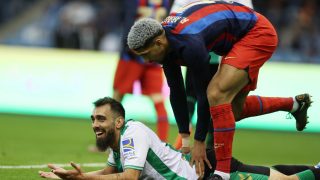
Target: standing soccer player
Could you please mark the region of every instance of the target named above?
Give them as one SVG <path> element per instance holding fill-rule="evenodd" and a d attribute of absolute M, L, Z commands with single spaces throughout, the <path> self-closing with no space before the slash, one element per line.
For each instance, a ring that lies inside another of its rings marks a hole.
<path fill-rule="evenodd" d="M 141 85 L 142 94 L 149 96 L 153 103 L 157 114 L 157 132 L 161 140 L 166 141 L 168 136 L 169 128 L 167 113 L 164 104 L 164 99 L 162 93 L 163 81 L 163 73 L 162 69 L 158 64 L 150 63 L 144 63 L 143 58 L 132 53 L 127 46 L 127 35 L 131 27 L 137 19 L 145 17 L 152 18 L 160 22 L 167 16 L 170 7 L 169 0 L 124 0 L 124 23 L 123 44 L 114 79 L 114 93 L 113 97 L 120 102 L 125 94 L 133 92 L 133 86 L 136 81 L 139 81 Z"/>
<path fill-rule="evenodd" d="M 188 116 L 186 98 L 180 66 L 184 65 L 191 69 L 192 77 L 197 96 L 198 106 L 198 120 L 196 128 L 192 163 L 196 163 L 197 173 L 202 174 L 204 167 L 203 159 L 209 165 L 205 152 L 205 145 L 204 141 L 209 124 L 210 114 L 213 120 L 214 132 L 214 146 L 217 159 L 216 175 L 229 180 L 230 164 L 232 153 L 232 145 L 235 127 L 235 121 L 246 117 L 255 116 L 281 110 L 291 112 L 296 120 L 297 130 L 303 130 L 307 122 L 307 110 L 312 102 L 308 94 L 299 95 L 294 98 L 275 98 L 255 96 L 248 96 L 248 93 L 256 88 L 259 71 L 260 67 L 271 57 L 276 48 L 278 41 L 276 32 L 270 22 L 263 16 L 249 8 L 239 3 L 229 3 L 218 1 L 199 1 L 189 5 L 180 11 L 170 15 L 161 24 L 151 19 L 144 19 L 137 22 L 131 29 L 128 36 L 128 45 L 136 54 L 140 55 L 148 62 L 156 62 L 162 64 L 170 89 L 170 100 L 179 128 L 180 135 L 184 129 L 188 134 Z M 223 57 L 218 70 L 214 76 L 210 74 L 209 65 L 209 54 L 212 51 Z"/>
<path fill-rule="evenodd" d="M 194 114 L 196 101 L 197 101 L 196 95 L 193 89 L 192 81 L 190 73 L 191 72 L 187 69 L 185 77 L 186 94 L 189 114 L 189 122 L 191 122 L 191 120 Z M 189 136 L 184 135 L 183 139 L 181 134 L 179 134 L 177 138 L 175 143 L 175 147 L 176 149 L 180 149 L 184 152 L 186 152 L 190 150 L 189 145 Z M 197 0 L 175 0 L 172 5 L 170 12 L 171 13 L 173 13 L 177 11 L 187 5 L 194 2 L 199 1 Z M 210 52 L 210 69 L 212 73 L 214 73 L 218 70 L 219 64 L 220 59 L 221 61 L 221 57 L 217 55 L 212 52 Z M 207 147 L 211 148 L 213 144 L 212 142 L 213 140 L 212 134 L 213 129 L 209 127 L 209 131 L 207 135 L 206 142 Z M 234 0 L 232 1 L 237 2 L 253 9 L 253 7 L 252 0 Z M 190 123 L 190 131 L 191 129 L 192 125 Z M 222 0 L 227 2 L 230 0 Z"/>

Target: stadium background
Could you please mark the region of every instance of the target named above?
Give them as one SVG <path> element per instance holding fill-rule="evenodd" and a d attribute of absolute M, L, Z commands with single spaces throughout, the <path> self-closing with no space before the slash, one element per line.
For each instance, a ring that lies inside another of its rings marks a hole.
<path fill-rule="evenodd" d="M 87 146 L 95 141 L 91 131 L 89 117 L 92 107 L 92 101 L 102 96 L 112 96 L 113 76 L 117 61 L 121 28 L 121 1 L 104 0 L 90 1 L 72 1 L 54 0 L 50 1 L 30 0 L 13 0 L 8 2 L 0 1 L 0 143 L 0 177 L 7 179 L 37 179 L 36 171 L 44 167 L 36 167 L 31 170 L 22 168 L 14 169 L 8 167 L 19 167 L 23 165 L 38 165 L 50 162 L 61 163 L 67 163 L 71 160 L 82 163 L 104 162 L 106 158 L 104 154 L 93 154 L 86 151 Z M 315 101 L 309 111 L 310 121 L 307 129 L 303 132 L 295 132 L 295 123 L 293 119 L 287 119 L 287 114 L 283 112 L 247 119 L 237 124 L 238 129 L 235 140 L 234 151 L 235 156 L 248 163 L 269 165 L 277 163 L 293 163 L 316 164 L 320 159 L 317 151 L 320 147 L 319 138 L 320 129 L 319 112 L 320 106 L 319 102 L 320 52 L 319 14 L 317 10 L 320 6 L 318 1 L 286 0 L 271 0 L 267 1 L 253 1 L 255 9 L 268 17 L 275 26 L 279 33 L 280 44 L 277 51 L 270 61 L 262 68 L 257 91 L 250 93 L 268 96 L 292 96 L 309 91 Z M 123 102 L 129 117 L 146 122 L 151 128 L 155 129 L 154 124 L 156 117 L 152 104 L 148 98 L 139 95 L 139 88 L 135 88 L 135 95 L 126 95 Z M 164 87 L 163 92 L 167 98 L 166 103 L 171 125 L 170 142 L 174 142 L 177 131 L 168 99 L 169 88 Z M 194 124 L 197 117 L 193 117 Z"/>

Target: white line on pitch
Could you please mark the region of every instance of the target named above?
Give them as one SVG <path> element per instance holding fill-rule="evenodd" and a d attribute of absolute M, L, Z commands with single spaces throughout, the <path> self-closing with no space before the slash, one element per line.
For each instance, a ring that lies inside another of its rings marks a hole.
<path fill-rule="evenodd" d="M 24 169 L 41 168 L 47 168 L 47 164 L 44 164 L 40 165 L 18 165 L 14 166 L 4 165 L 0 165 L 0 169 Z M 103 167 L 107 165 L 104 163 L 80 163 L 79 165 L 83 167 Z M 58 164 L 52 163 L 52 164 L 62 167 L 71 167 L 71 165 L 69 164 Z"/>

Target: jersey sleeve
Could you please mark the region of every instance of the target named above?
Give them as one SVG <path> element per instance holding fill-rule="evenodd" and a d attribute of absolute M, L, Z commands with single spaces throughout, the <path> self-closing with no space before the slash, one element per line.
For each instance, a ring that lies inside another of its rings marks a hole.
<path fill-rule="evenodd" d="M 116 163 L 114 159 L 114 157 L 113 150 L 110 148 L 109 156 L 108 157 L 107 164 L 110 166 L 117 167 Z"/>
<path fill-rule="evenodd" d="M 121 139 L 121 149 L 124 159 L 124 169 L 130 169 L 143 170 L 146 160 L 147 155 L 150 145 L 150 141 L 144 129 L 138 126 L 133 126 L 129 128 L 128 128 L 125 133 Z"/>
<path fill-rule="evenodd" d="M 191 73 L 192 84 L 194 84 L 194 90 L 196 94 L 197 100 L 197 121 L 195 134 L 194 138 L 200 141 L 204 141 L 206 137 L 210 123 L 210 115 L 209 106 L 207 98 L 207 87 L 212 77 L 210 70 L 210 63 L 209 65 L 210 58 L 209 53 L 204 44 L 203 45 L 203 41 L 197 38 L 193 38 L 192 42 L 190 42 L 188 48 L 183 52 L 183 56 L 186 62 L 188 68 Z"/>
<path fill-rule="evenodd" d="M 164 72 L 167 80 L 168 85 L 170 89 L 170 101 L 176 121 L 178 126 L 179 132 L 180 133 L 185 133 L 190 134 L 189 127 L 189 115 L 188 111 L 186 94 L 184 86 L 182 74 L 180 65 L 179 65 L 175 63 L 174 64 L 173 59 L 163 65 Z"/>

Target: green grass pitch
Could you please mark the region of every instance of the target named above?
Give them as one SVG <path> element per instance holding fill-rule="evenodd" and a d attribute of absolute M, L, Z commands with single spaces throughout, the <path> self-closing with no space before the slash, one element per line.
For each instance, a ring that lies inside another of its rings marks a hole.
<path fill-rule="evenodd" d="M 7 166 L 36 165 L 51 163 L 67 164 L 71 161 L 78 163 L 105 163 L 107 159 L 107 155 L 103 153 L 91 153 L 87 151 L 88 145 L 93 144 L 95 140 L 91 127 L 91 121 L 88 119 L 75 119 L 56 117 L 47 117 L 0 114 L 0 179 L 7 180 L 18 179 L 20 180 L 41 179 L 37 174 L 38 170 L 49 170 L 45 168 L 15 169 L 6 169 L 2 167 Z M 265 165 L 282 164 L 306 164 L 313 165 L 320 161 L 319 155 L 320 143 L 318 134 L 294 132 L 258 131 L 238 129 L 235 135 L 233 153 L 235 157 L 246 163 Z M 171 126 L 169 143 L 173 143 L 177 134 L 177 130 L 176 126 Z M 102 167 L 86 167 L 85 170 L 95 170 Z M 155 124 L 147 124 L 153 129 L 155 129 Z"/>

